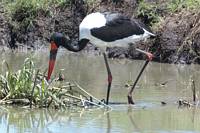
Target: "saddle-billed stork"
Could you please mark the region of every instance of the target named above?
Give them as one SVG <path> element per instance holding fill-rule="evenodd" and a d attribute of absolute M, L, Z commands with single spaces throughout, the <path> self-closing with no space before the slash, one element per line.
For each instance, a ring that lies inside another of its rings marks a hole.
<path fill-rule="evenodd" d="M 47 80 L 49 80 L 51 75 L 54 68 L 57 52 L 59 47 L 62 46 L 70 51 L 76 52 L 80 51 L 85 48 L 88 42 L 90 42 L 94 45 L 100 48 L 103 52 L 104 59 L 107 70 L 108 76 L 108 86 L 107 91 L 106 104 L 110 103 L 109 102 L 109 97 L 112 80 L 112 76 L 110 68 L 108 63 L 107 58 L 105 53 L 106 47 L 128 47 L 134 44 L 139 41 L 143 40 L 152 36 L 155 36 L 145 25 L 137 22 L 135 20 L 123 15 L 123 14 L 118 13 L 104 12 L 105 13 L 95 12 L 97 13 L 92 13 L 86 16 L 83 20 L 79 26 L 79 39 L 78 44 L 75 45 L 71 43 L 72 42 L 61 33 L 55 33 L 51 36 L 50 40 L 51 44 L 50 56 L 48 73 Z M 152 60 L 153 55 L 150 53 L 136 48 L 135 50 L 136 50 L 147 55 L 148 61 Z M 132 99 L 132 94 L 133 89 L 129 92 L 128 99 L 129 104 L 134 104 L 133 100 Z"/>

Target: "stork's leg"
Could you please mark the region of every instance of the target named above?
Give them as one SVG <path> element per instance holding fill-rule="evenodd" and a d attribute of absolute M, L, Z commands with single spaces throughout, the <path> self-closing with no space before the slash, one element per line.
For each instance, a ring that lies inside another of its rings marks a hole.
<path fill-rule="evenodd" d="M 151 53 L 138 49 L 135 49 L 138 51 L 145 54 L 146 56 L 147 54 L 147 59 L 145 63 L 139 73 L 130 91 L 129 92 L 127 98 L 128 96 L 128 103 L 130 104 L 134 104 L 133 98 L 132 97 L 132 93 L 138 81 L 142 74 L 149 62 L 150 61 L 152 60 L 153 56 Z"/>
<path fill-rule="evenodd" d="M 105 53 L 105 51 L 103 54 L 106 67 L 108 75 L 108 85 L 107 90 L 106 103 L 108 106 L 109 100 L 110 90 L 112 82 L 112 75 L 108 62 L 107 57 Z"/>
<path fill-rule="evenodd" d="M 129 92 L 127 98 L 128 96 L 128 103 L 130 104 L 134 104 L 134 102 L 132 98 L 132 93 L 136 85 L 144 70 L 149 62 L 149 60 L 146 60 L 146 61 L 142 68 L 135 81 L 130 91 Z"/>

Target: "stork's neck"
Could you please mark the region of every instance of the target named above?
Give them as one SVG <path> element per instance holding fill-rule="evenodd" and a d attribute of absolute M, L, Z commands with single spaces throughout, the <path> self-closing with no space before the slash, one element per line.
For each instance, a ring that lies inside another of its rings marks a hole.
<path fill-rule="evenodd" d="M 66 44 L 65 42 L 64 45 L 61 45 L 70 51 L 77 52 L 78 52 L 85 48 L 87 44 L 89 41 L 88 39 L 80 39 L 82 40 L 78 41 L 78 44 L 72 44 L 71 40 L 70 42 L 69 40 Z"/>
<path fill-rule="evenodd" d="M 85 49 L 85 47 L 89 41 L 88 39 L 82 38 L 79 42 L 78 40 L 78 44 L 76 44 L 72 43 L 71 39 L 67 38 L 61 33 L 56 32 L 53 34 L 52 35 L 50 39 L 51 43 L 53 41 L 58 46 L 56 47 L 62 46 L 70 51 L 77 52 L 83 49 L 84 47 Z"/>

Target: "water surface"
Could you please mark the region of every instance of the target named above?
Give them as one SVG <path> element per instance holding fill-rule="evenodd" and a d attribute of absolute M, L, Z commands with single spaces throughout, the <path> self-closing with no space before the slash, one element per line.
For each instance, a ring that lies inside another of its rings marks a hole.
<path fill-rule="evenodd" d="M 78 133 L 82 132 L 93 133 L 103 133 L 101 132 L 109 133 L 114 132 L 118 133 L 145 132 L 159 132 L 163 133 L 170 132 L 184 133 L 191 132 L 200 132 L 200 113 L 199 108 L 179 108 L 176 102 L 180 99 L 184 99 L 192 101 L 191 83 L 191 79 L 195 80 L 196 88 L 199 88 L 199 80 L 200 65 L 183 65 L 163 64 L 151 62 L 147 67 L 138 84 L 136 89 L 134 91 L 133 97 L 136 104 L 133 106 L 128 106 L 127 104 L 111 105 L 112 110 L 94 109 L 95 110 L 85 109 L 80 110 L 70 109 L 65 111 L 57 110 L 35 109 L 27 109 L 16 107 L 10 107 L 0 106 L 0 132 L 3 133 L 27 132 L 44 133 L 60 133 L 67 132 Z M 107 85 L 107 74 L 103 60 L 103 56 L 97 56 L 93 54 L 83 53 L 70 53 L 62 49 L 59 53 L 57 60 L 56 69 L 53 74 L 54 77 L 61 69 L 67 81 L 76 82 L 93 95 L 99 99 L 105 98 Z M 110 101 L 114 102 L 127 103 L 127 98 L 128 88 L 124 85 L 129 81 L 133 82 L 144 62 L 144 61 L 121 59 L 109 59 L 110 66 L 113 76 L 113 82 L 111 90 Z M 2 53 L 1 60 L 6 59 L 9 64 L 16 70 L 21 67 L 25 58 L 30 56 L 30 53 Z M 34 55 L 37 67 L 44 70 L 48 67 L 48 51 L 37 51 Z M 161 105 L 161 100 L 168 104 L 164 106 Z M 2 68 L 2 72 L 6 71 Z M 160 85 L 163 83 L 167 83 L 164 85 Z"/>

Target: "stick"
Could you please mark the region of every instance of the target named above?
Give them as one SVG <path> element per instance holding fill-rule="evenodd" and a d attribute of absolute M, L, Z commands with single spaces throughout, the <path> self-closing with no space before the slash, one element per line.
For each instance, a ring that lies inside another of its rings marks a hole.
<path fill-rule="evenodd" d="M 92 95 L 86 91 L 76 83 L 75 84 L 78 88 L 89 96 L 91 97 L 103 105 L 109 108 L 111 108 L 111 107 L 107 105 Z"/>
<path fill-rule="evenodd" d="M 194 80 L 192 80 L 192 85 L 193 97 L 193 101 L 195 104 L 196 100 L 196 88 Z"/>
<path fill-rule="evenodd" d="M 86 100 L 82 98 L 77 97 L 69 94 L 66 94 L 64 95 L 75 99 L 82 100 L 80 101 L 85 100 L 83 101 L 94 105 L 102 108 L 102 106 L 100 106 L 100 105 L 90 101 Z"/>

